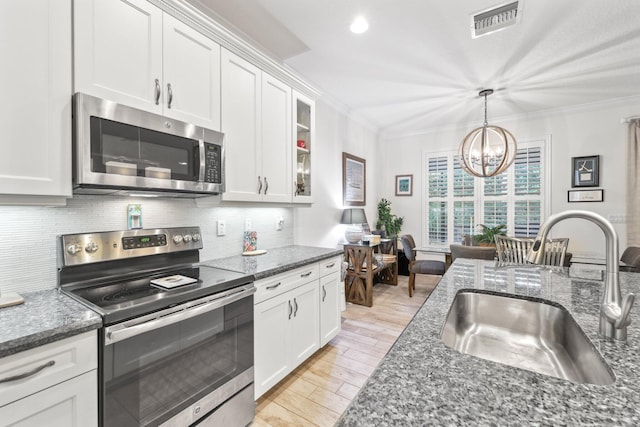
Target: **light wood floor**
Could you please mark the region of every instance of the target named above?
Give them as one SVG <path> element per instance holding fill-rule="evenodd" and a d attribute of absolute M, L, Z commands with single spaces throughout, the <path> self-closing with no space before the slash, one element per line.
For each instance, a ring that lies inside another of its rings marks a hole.
<path fill-rule="evenodd" d="M 416 280 L 416 291 L 413 298 L 409 298 L 407 288 L 408 276 L 399 276 L 399 286 L 379 284 L 374 285 L 373 307 L 366 307 L 347 303 L 347 309 L 342 314 L 342 330 L 340 334 L 259 399 L 253 426 L 333 426 L 428 296 L 439 280 L 439 276 L 417 275 Z"/>

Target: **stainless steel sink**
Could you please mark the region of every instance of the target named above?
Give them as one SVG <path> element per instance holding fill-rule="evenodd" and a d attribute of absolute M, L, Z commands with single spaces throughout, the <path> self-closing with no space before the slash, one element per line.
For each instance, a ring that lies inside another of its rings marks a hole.
<path fill-rule="evenodd" d="M 440 337 L 445 345 L 461 353 L 563 379 L 576 383 L 585 383 L 606 385 L 615 383 L 615 375 L 594 346 L 566 309 L 560 305 L 540 300 L 533 301 L 506 294 L 500 295 L 475 291 L 459 291 L 454 300 L 442 328 Z"/>

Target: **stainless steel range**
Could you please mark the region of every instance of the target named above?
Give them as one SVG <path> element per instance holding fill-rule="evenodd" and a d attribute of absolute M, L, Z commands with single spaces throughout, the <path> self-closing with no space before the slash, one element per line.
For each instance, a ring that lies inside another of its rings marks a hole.
<path fill-rule="evenodd" d="M 99 372 L 100 426 L 175 426 L 224 424 L 242 426 L 250 423 L 254 415 L 253 384 L 253 296 L 255 289 L 252 276 L 199 264 L 199 250 L 203 247 L 199 227 L 186 227 L 64 235 L 59 237 L 59 260 L 58 279 L 61 290 L 102 315 L 104 325 L 99 332 Z"/>

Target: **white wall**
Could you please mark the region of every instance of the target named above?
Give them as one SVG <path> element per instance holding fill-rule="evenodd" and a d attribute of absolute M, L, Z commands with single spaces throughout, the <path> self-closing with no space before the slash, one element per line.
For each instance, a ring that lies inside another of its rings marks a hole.
<path fill-rule="evenodd" d="M 193 200 L 183 199 L 116 198 L 105 196 L 78 196 L 68 200 L 67 207 L 32 207 L 0 206 L 0 291 L 27 291 L 51 289 L 57 287 L 56 235 L 127 229 L 127 204 L 139 202 L 142 206 L 144 228 L 152 228 L 178 226 L 201 226 L 203 245 L 200 255 L 202 260 L 238 255 L 242 252 L 243 232 L 246 218 L 251 219 L 252 227 L 258 234 L 258 248 L 265 249 L 293 244 L 293 210 L 289 207 L 260 207 L 250 206 L 197 208 Z M 226 236 L 216 236 L 216 222 L 219 218 L 226 221 Z M 283 215 L 285 221 L 283 230 L 275 231 L 275 217 Z"/>
<path fill-rule="evenodd" d="M 596 104 L 511 118 L 495 119 L 489 118 L 489 123 L 505 127 L 515 135 L 517 140 L 532 140 L 551 137 L 551 213 L 572 209 L 591 210 L 611 220 L 625 215 L 627 124 L 620 124 L 621 118 L 640 114 L 640 96 L 614 102 Z M 481 125 L 480 120 L 454 129 L 434 130 L 424 134 L 399 138 L 381 137 L 380 146 L 380 158 L 385 159 L 380 168 L 382 179 L 379 196 L 392 200 L 393 212 L 406 218 L 402 233 L 410 233 L 416 236 L 417 244 L 421 246 L 422 232 L 423 167 L 421 163 L 423 151 L 432 151 L 456 149 L 468 131 Z M 571 189 L 571 157 L 600 154 L 600 188 L 604 189 L 604 203 L 567 203 L 567 191 Z M 552 233 L 556 237 L 566 236 L 570 238 L 569 251 L 578 257 L 593 258 L 604 258 L 604 237 L 598 227 L 584 220 L 570 219 L 557 224 Z M 414 189 L 412 197 L 398 197 L 394 195 L 395 175 L 414 174 Z M 626 225 L 624 220 L 614 224 L 620 238 L 620 252 L 626 247 Z"/>
<path fill-rule="evenodd" d="M 366 160 L 366 206 L 364 206 L 367 218 L 372 227 L 375 225 L 378 196 L 378 168 L 376 133 L 368 127 L 350 118 L 344 113 L 320 100 L 316 102 L 316 134 L 317 148 L 315 149 L 316 161 L 315 183 L 313 188 L 314 196 L 314 204 L 296 209 L 294 214 L 295 222 L 295 244 L 328 247 L 335 247 L 344 240 L 345 225 L 339 224 L 343 208 L 342 197 L 342 152 L 346 152 Z"/>

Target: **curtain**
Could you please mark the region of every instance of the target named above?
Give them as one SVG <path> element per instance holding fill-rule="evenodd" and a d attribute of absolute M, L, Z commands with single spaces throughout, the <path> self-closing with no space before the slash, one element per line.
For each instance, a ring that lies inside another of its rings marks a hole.
<path fill-rule="evenodd" d="M 628 140 L 627 173 L 627 233 L 627 246 L 640 246 L 640 148 L 640 119 L 632 119 L 629 125 Z"/>

